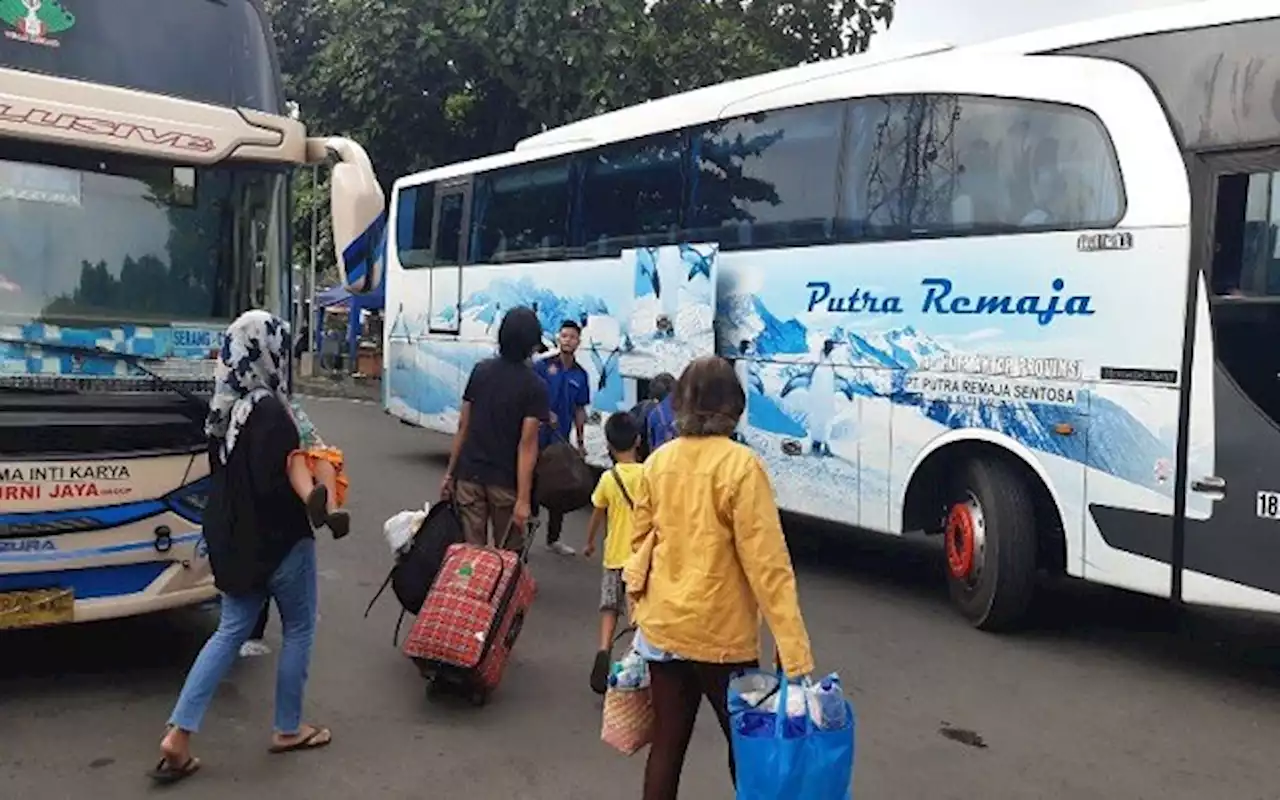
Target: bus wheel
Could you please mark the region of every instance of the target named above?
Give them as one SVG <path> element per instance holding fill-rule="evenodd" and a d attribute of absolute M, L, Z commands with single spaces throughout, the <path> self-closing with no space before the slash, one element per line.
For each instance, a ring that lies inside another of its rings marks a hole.
<path fill-rule="evenodd" d="M 964 462 L 954 483 L 944 528 L 946 563 L 951 597 L 963 615 L 977 628 L 990 631 L 1005 630 L 1016 626 L 1025 618 L 1035 589 L 1037 548 L 1034 506 L 1030 489 L 1015 469 L 1004 460 L 980 457 Z"/>

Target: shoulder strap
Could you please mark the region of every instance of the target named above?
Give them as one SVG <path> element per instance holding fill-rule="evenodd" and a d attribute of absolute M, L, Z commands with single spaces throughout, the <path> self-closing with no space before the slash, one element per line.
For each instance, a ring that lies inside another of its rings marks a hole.
<path fill-rule="evenodd" d="M 664 439 L 668 437 L 670 433 L 670 429 L 671 421 L 668 417 L 664 408 L 664 404 L 661 403 L 653 410 L 658 419 L 659 430 Z"/>
<path fill-rule="evenodd" d="M 634 508 L 634 502 L 629 493 L 615 465 L 609 469 L 622 494 L 629 507 Z"/>

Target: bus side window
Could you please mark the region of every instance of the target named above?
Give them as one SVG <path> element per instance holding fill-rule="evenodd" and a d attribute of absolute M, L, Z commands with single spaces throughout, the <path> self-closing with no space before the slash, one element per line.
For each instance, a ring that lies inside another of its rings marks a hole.
<path fill-rule="evenodd" d="M 441 266 L 456 266 L 461 264 L 461 243 L 465 193 L 457 191 L 443 193 L 441 197 L 439 220 L 439 233 L 434 252 L 434 263 Z"/>
<path fill-rule="evenodd" d="M 471 223 L 471 263 L 499 263 L 561 259 L 565 257 L 569 222 L 570 162 L 567 158 L 508 167 L 477 176 Z"/>
<path fill-rule="evenodd" d="M 578 157 L 577 165 L 580 175 L 576 197 L 576 222 L 569 246 L 589 257 L 617 255 L 624 249 L 640 246 L 658 246 L 678 243 L 686 183 L 684 137 L 679 134 L 666 134 L 586 152 Z"/>
<path fill-rule="evenodd" d="M 993 234 L 1029 230 L 1071 230 L 1114 226 L 1123 217 L 1124 195 L 1115 156 L 1105 130 L 1092 114 L 1078 108 L 1035 101 L 982 98 L 953 95 L 913 95 L 869 99 L 850 102 L 838 230 L 842 240 Z"/>
<path fill-rule="evenodd" d="M 433 261 L 431 252 L 433 231 L 432 227 L 435 201 L 434 184 L 404 187 L 397 195 L 396 249 L 401 265 L 408 270 L 431 266 Z"/>
<path fill-rule="evenodd" d="M 737 247 L 801 246 L 833 241 L 836 210 L 836 183 L 845 103 L 835 102 L 768 112 L 726 121 L 692 132 L 693 159 L 697 172 L 683 239 L 691 241 L 720 241 L 726 249 Z"/>

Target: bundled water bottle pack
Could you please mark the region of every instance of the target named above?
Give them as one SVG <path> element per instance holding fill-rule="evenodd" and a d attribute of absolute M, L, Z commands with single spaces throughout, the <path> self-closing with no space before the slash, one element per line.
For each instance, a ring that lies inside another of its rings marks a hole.
<path fill-rule="evenodd" d="M 737 768 L 736 800 L 851 800 L 852 792 L 856 722 L 852 706 L 844 696 L 838 674 L 832 673 L 817 681 L 793 683 L 780 673 L 751 671 L 731 680 L 728 695 L 732 746 Z"/>
<path fill-rule="evenodd" d="M 613 663 L 608 680 L 609 687 L 623 691 L 633 691 L 647 688 L 649 684 L 649 674 L 645 660 L 638 654 L 634 648 L 630 648 L 621 660 Z"/>
<path fill-rule="evenodd" d="M 833 672 L 819 680 L 790 685 L 786 694 L 785 725 L 784 737 L 802 737 L 810 727 L 820 730 L 842 730 L 849 724 L 848 708 L 839 677 Z M 734 679 L 730 685 L 728 702 L 730 714 L 739 733 L 749 737 L 771 737 L 775 735 L 775 723 L 779 716 L 780 682 L 778 675 L 761 672 L 750 672 Z"/>

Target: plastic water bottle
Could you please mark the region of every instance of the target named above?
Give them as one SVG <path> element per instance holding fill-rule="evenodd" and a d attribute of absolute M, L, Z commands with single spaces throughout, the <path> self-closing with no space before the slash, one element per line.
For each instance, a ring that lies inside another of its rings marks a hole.
<path fill-rule="evenodd" d="M 772 713 L 776 706 L 777 701 L 773 694 L 778 690 L 778 679 L 771 674 L 760 672 L 749 672 L 731 679 L 728 703 L 729 713 L 747 710 L 760 710 Z"/>
<path fill-rule="evenodd" d="M 647 666 L 642 658 L 634 652 L 630 652 L 622 659 L 614 664 L 608 682 L 610 687 L 622 690 L 633 690 L 645 688 L 648 682 Z"/>
<path fill-rule="evenodd" d="M 847 708 L 840 681 L 837 675 L 833 673 L 823 679 L 811 689 L 812 695 L 816 702 L 816 712 L 814 723 L 818 728 L 825 730 L 840 730 L 847 724 Z"/>

